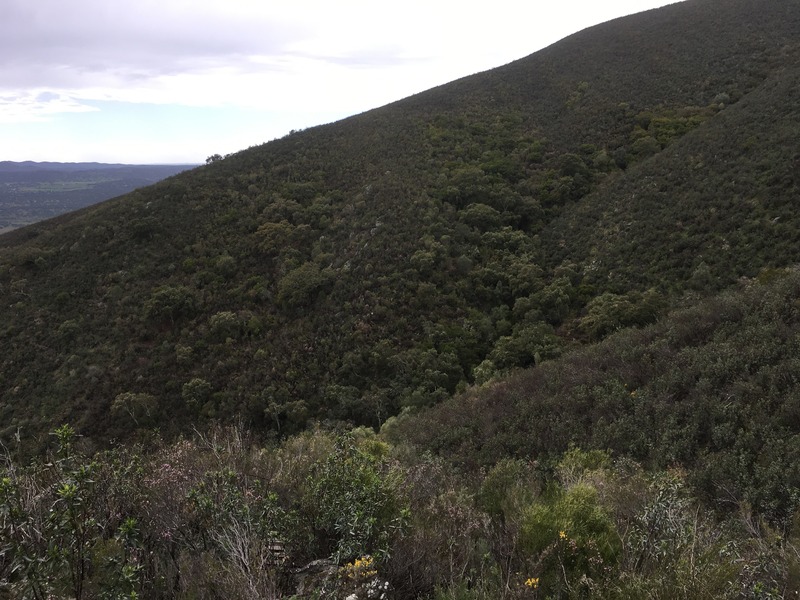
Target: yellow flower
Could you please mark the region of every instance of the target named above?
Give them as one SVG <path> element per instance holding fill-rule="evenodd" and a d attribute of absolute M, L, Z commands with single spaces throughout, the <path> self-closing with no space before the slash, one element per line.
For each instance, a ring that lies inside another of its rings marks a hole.
<path fill-rule="evenodd" d="M 567 538 L 567 535 L 565 531 L 564 530 L 560 530 L 562 531 L 559 531 L 559 538 L 563 540 Z"/>
<path fill-rule="evenodd" d="M 374 567 L 374 562 L 372 556 L 366 555 L 356 559 L 340 568 L 340 573 L 347 578 L 355 580 L 362 580 L 369 579 L 377 575 L 377 571 Z"/>
<path fill-rule="evenodd" d="M 529 578 L 525 581 L 524 585 L 530 588 L 535 589 L 538 587 L 539 581 L 539 577 L 534 577 L 536 578 Z"/>

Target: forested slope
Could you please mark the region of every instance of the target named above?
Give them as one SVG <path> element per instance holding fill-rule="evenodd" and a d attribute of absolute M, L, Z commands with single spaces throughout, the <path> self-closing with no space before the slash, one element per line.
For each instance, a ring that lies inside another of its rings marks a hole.
<path fill-rule="evenodd" d="M 111 202 L 0 237 L 0 306 L 4 352 L 0 360 L 2 435 L 39 435 L 55 423 L 70 422 L 92 436 L 123 437 L 158 424 L 169 436 L 199 423 L 240 416 L 258 430 L 286 434 L 317 420 L 376 425 L 405 407 L 428 406 L 510 369 L 540 363 L 583 341 L 601 338 L 618 327 L 650 323 L 689 289 L 706 294 L 762 269 L 795 263 L 798 222 L 790 211 L 796 194 L 796 153 L 789 148 L 797 126 L 796 95 L 798 11 L 795 2 L 689 1 L 591 28 L 520 61 L 449 84 L 356 117 L 293 134 Z"/>
<path fill-rule="evenodd" d="M 674 312 L 648 327 L 623 331 L 553 361 L 459 395 L 419 415 L 404 415 L 387 423 L 387 434 L 396 443 L 412 443 L 420 452 L 433 451 L 472 472 L 510 457 L 535 457 L 543 463 L 555 460 L 571 447 L 609 451 L 615 456 L 632 458 L 653 470 L 679 466 L 686 469 L 696 494 L 723 513 L 748 505 L 774 521 L 788 527 L 796 509 L 800 479 L 796 461 L 800 452 L 800 413 L 798 375 L 798 344 L 800 340 L 800 275 L 794 270 L 766 273 L 761 280 L 744 280 L 734 289 Z"/>

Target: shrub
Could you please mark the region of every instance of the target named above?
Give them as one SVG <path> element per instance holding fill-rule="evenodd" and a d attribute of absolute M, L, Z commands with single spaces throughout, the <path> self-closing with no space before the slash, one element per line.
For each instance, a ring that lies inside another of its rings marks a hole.
<path fill-rule="evenodd" d="M 195 408 L 202 407 L 204 403 L 208 400 L 211 394 L 212 388 L 211 384 L 203 378 L 193 378 L 182 386 L 181 394 L 184 401 L 188 406 Z"/>
<path fill-rule="evenodd" d="M 578 586 L 594 585 L 609 578 L 617 563 L 621 548 L 620 538 L 612 518 L 600 503 L 597 489 L 587 484 L 580 483 L 567 490 L 553 490 L 542 499 L 532 504 L 523 517 L 520 538 L 520 546 L 523 553 L 532 560 L 543 591 L 547 593 L 560 593 Z"/>
<path fill-rule="evenodd" d="M 144 393 L 124 392 L 116 396 L 111 406 L 111 412 L 115 414 L 125 414 L 129 416 L 137 426 L 147 424 L 155 415 L 158 403 L 156 397 L 150 394 Z"/>
<path fill-rule="evenodd" d="M 241 330 L 241 324 L 239 319 L 235 313 L 231 311 L 222 311 L 216 313 L 209 318 L 209 329 L 213 338 L 218 341 L 225 341 L 226 339 L 238 337 Z"/>
<path fill-rule="evenodd" d="M 159 323 L 166 322 L 173 324 L 181 318 L 192 317 L 196 309 L 196 299 L 192 291 L 184 286 L 176 286 L 166 285 L 155 289 L 144 305 L 144 311 L 147 319 Z"/>
<path fill-rule="evenodd" d="M 535 489 L 529 464 L 519 459 L 505 458 L 491 468 L 482 482 L 476 497 L 476 505 L 493 518 L 505 521 L 509 517 L 515 516 L 532 501 Z"/>
<path fill-rule="evenodd" d="M 388 553 L 392 538 L 402 530 L 407 515 L 399 492 L 401 480 L 399 472 L 390 468 L 371 452 L 363 452 L 350 437 L 343 437 L 336 440 L 333 450 L 328 456 L 313 464 L 305 480 L 300 503 L 311 538 L 308 551 L 315 555 L 328 554 L 339 564 L 367 554 L 379 560 Z"/>
<path fill-rule="evenodd" d="M 287 273 L 277 284 L 277 303 L 286 308 L 299 308 L 311 303 L 331 280 L 332 275 L 329 271 L 320 269 L 318 265 L 312 262 L 307 262 Z"/>

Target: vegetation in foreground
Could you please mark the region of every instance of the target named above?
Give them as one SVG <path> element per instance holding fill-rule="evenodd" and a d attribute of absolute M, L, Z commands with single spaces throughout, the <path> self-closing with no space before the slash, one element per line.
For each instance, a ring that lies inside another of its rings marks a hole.
<path fill-rule="evenodd" d="M 460 473 L 440 458 L 389 445 L 362 428 L 345 435 L 313 430 L 266 448 L 251 444 L 241 430 L 231 429 L 150 449 L 122 448 L 91 454 L 83 453 L 72 429 L 65 425 L 54 433 L 54 449 L 47 459 L 20 466 L 7 459 L 0 479 L 1 593 L 12 598 L 399 598 L 466 599 L 581 598 L 784 598 L 800 589 L 800 556 L 796 529 L 776 530 L 742 504 L 722 520 L 692 495 L 685 471 L 676 468 L 648 473 L 631 460 L 612 460 L 606 452 L 571 449 L 549 464 L 507 457 L 485 472 Z"/>

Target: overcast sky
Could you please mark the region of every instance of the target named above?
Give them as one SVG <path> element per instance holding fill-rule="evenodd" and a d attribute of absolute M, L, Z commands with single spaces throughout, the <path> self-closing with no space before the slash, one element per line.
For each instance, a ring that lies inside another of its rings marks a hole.
<path fill-rule="evenodd" d="M 143 163 L 200 163 L 213 153 L 225 154 L 280 137 L 290 131 L 332 121 L 379 106 L 469 74 L 489 69 L 528 55 L 568 35 L 599 22 L 668 4 L 673 0 L 507 0 L 447 2 L 436 0 L 173 0 L 0 0 L 0 160 L 83 161 Z"/>

